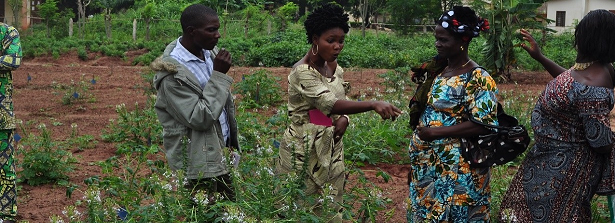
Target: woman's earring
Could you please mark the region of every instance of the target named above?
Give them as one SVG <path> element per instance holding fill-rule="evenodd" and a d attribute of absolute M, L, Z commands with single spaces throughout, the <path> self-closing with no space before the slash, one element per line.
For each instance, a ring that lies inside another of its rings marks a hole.
<path fill-rule="evenodd" d="M 316 55 L 318 52 L 318 45 L 316 45 L 316 52 L 314 52 L 314 48 L 313 46 L 311 51 L 313 55 Z"/>
<path fill-rule="evenodd" d="M 462 46 L 460 46 L 461 51 L 464 51 L 464 47 Z"/>

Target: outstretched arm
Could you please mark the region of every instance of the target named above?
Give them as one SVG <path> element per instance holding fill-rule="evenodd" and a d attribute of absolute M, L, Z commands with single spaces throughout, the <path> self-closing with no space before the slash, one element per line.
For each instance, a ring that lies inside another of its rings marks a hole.
<path fill-rule="evenodd" d="M 332 114 L 353 114 L 365 112 L 373 110 L 377 113 L 384 119 L 390 119 L 395 120 L 402 112 L 400 109 L 389 103 L 381 101 L 357 101 L 341 100 L 337 100 L 334 105 L 331 111 Z"/>
<path fill-rule="evenodd" d="M 529 47 L 527 44 L 523 43 L 522 42 L 520 46 L 526 51 L 527 51 L 530 56 L 541 64 L 549 73 L 552 77 L 556 77 L 560 74 L 566 70 L 566 69 L 560 66 L 548 58 L 543 55 L 535 40 L 527 30 L 521 28 L 520 32 L 523 37 L 523 40 L 525 40 L 529 43 Z"/>

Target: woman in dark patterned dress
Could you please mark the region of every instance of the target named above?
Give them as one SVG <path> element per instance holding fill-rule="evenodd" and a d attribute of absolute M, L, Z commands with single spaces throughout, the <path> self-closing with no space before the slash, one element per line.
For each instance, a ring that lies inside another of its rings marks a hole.
<path fill-rule="evenodd" d="M 615 61 L 615 15 L 605 10 L 596 10 L 588 13 L 576 27 L 574 45 L 577 50 L 576 64 L 571 68 L 566 70 L 542 55 L 535 41 L 527 31 L 521 29 L 521 34 L 531 45 L 521 45 L 534 59 L 541 63 L 554 79 L 548 83 L 545 90 L 540 96 L 532 113 L 531 121 L 536 143 L 528 153 L 508 189 L 501 206 L 500 220 L 506 222 L 592 222 L 590 201 L 595 194 L 612 194 L 615 188 L 613 181 L 613 147 L 614 135 L 611 129 L 609 114 L 613 108 L 615 101 L 613 92 L 615 73 L 611 63 Z"/>

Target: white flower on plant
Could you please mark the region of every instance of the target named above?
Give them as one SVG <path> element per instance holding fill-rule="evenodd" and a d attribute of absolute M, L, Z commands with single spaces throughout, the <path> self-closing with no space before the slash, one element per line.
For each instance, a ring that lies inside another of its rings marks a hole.
<path fill-rule="evenodd" d="M 122 104 L 116 105 L 116 112 L 119 112 L 125 108 L 125 104 L 123 102 Z"/>
<path fill-rule="evenodd" d="M 75 123 L 72 123 L 71 126 L 71 128 L 76 128 L 79 126 Z"/>
<path fill-rule="evenodd" d="M 162 185 L 162 189 L 170 191 L 173 189 L 172 185 L 169 183 Z"/>
<path fill-rule="evenodd" d="M 244 222 L 245 215 L 243 212 L 237 211 L 233 211 L 230 213 L 226 212 L 224 213 L 222 218 L 223 222 Z"/>
<path fill-rule="evenodd" d="M 288 211 L 289 209 L 289 205 L 285 205 L 287 204 L 283 205 L 281 208 L 281 211 Z"/>
<path fill-rule="evenodd" d="M 40 124 L 36 127 L 39 129 L 46 129 L 46 125 L 43 123 Z"/>
<path fill-rule="evenodd" d="M 269 175 L 274 176 L 274 173 L 271 167 L 265 167 L 263 168 Z"/>
<path fill-rule="evenodd" d="M 256 148 L 256 152 L 258 155 L 262 155 L 263 153 L 264 147 L 260 146 L 257 146 Z"/>
<path fill-rule="evenodd" d="M 70 216 L 68 217 L 70 218 L 71 222 L 80 218 L 82 214 L 76 209 L 73 210 L 74 213 Z"/>
<path fill-rule="evenodd" d="M 202 192 L 197 192 L 192 198 L 193 202 L 194 202 L 203 206 L 205 206 L 209 204 L 210 200 L 209 201 L 209 197 L 206 193 Z"/>
<path fill-rule="evenodd" d="M 297 211 L 299 208 L 297 204 L 298 203 L 294 203 L 293 201 L 293 211 Z"/>
<path fill-rule="evenodd" d="M 84 196 L 83 199 L 86 200 L 87 203 L 97 202 L 101 202 L 100 193 L 100 191 L 88 190 Z"/>
<path fill-rule="evenodd" d="M 268 146 L 266 150 L 265 149 L 266 154 L 272 154 L 273 152 L 273 148 L 272 150 L 271 146 Z"/>

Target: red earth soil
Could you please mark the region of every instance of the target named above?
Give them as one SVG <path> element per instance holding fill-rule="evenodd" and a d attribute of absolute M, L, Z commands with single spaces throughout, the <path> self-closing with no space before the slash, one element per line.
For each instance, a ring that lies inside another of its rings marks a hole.
<path fill-rule="evenodd" d="M 145 107 L 146 98 L 143 89 L 149 86 L 149 82 L 145 81 L 141 74 L 148 71 L 148 67 L 138 66 L 131 66 L 131 59 L 124 60 L 91 54 L 88 61 L 80 61 L 75 53 L 70 53 L 57 59 L 47 57 L 24 60 L 22 66 L 14 72 L 14 105 L 16 117 L 29 125 L 17 132 L 23 136 L 29 132 L 35 132 L 38 124 L 45 123 L 55 140 L 64 139 L 71 133 L 71 125 L 76 124 L 80 135 L 93 135 L 98 142 L 95 149 L 86 149 L 82 151 L 73 151 L 78 160 L 75 171 L 69 174 L 71 182 L 85 188 L 83 181 L 90 176 L 102 174 L 100 168 L 92 163 L 106 159 L 116 154 L 114 146 L 103 141 L 100 136 L 103 129 L 109 124 L 109 120 L 117 117 L 115 110 L 116 105 L 124 104 L 129 108 L 134 108 L 135 103 Z M 72 197 L 67 199 L 65 187 L 54 185 L 31 186 L 20 182 L 18 198 L 18 220 L 32 222 L 49 222 L 50 215 L 61 215 L 64 208 L 84 196 L 81 192 L 75 191 Z M 407 189 L 407 179 L 408 167 L 403 165 L 389 164 L 380 164 L 376 166 L 363 167 L 364 171 L 375 184 L 384 189 L 385 195 L 391 198 L 393 202 L 386 208 L 395 210 L 390 222 L 405 222 Z M 376 88 L 382 80 L 377 76 L 387 71 L 383 69 L 358 69 L 346 68 L 345 79 L 351 83 L 355 94 Z M 63 106 L 61 99 L 64 92 L 57 89 L 57 85 L 68 85 L 72 82 L 90 81 L 93 77 L 97 82 L 88 89 L 95 99 L 94 103 L 82 102 Z M 513 79 L 517 80 L 516 84 L 498 84 L 501 91 L 521 88 L 538 94 L 550 77 L 547 73 L 540 72 L 513 73 Z M 290 68 L 266 68 L 274 75 L 280 77 L 280 84 L 285 91 L 287 87 L 286 75 L 290 72 Z M 236 81 L 240 81 L 242 75 L 251 73 L 258 68 L 244 67 L 233 67 L 229 73 Z M 375 177 L 377 167 L 388 172 L 392 178 L 388 183 L 379 178 Z M 130 57 L 144 52 L 134 52 Z M 379 222 L 383 221 L 380 215 Z"/>

